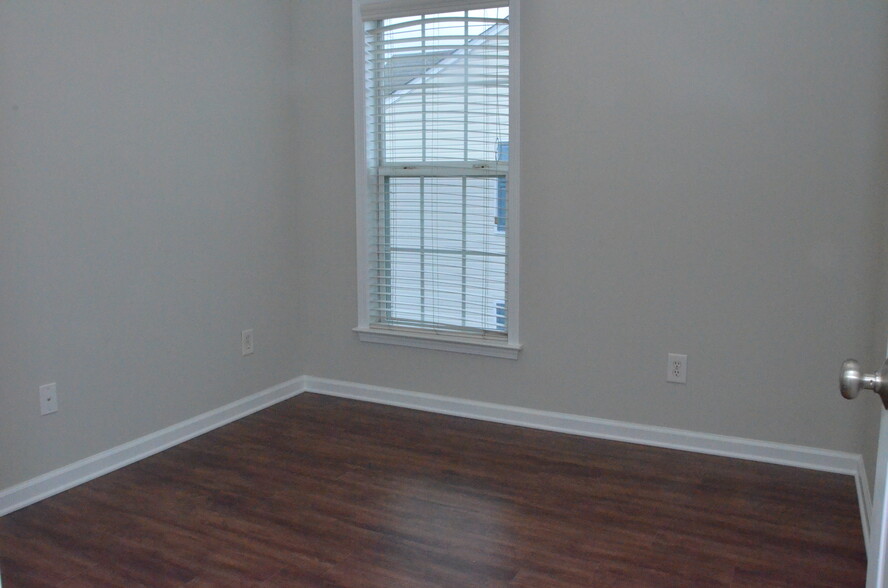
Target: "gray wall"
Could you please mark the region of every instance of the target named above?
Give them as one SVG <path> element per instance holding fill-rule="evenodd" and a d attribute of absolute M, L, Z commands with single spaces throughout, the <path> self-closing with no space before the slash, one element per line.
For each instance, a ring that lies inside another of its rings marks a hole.
<path fill-rule="evenodd" d="M 884 221 L 883 75 L 886 70 L 887 4 L 879 0 L 782 2 L 529 0 L 523 3 L 522 142 L 522 356 L 512 361 L 361 343 L 350 330 L 356 323 L 353 181 L 352 76 L 349 0 L 307 0 L 296 2 L 293 23 L 297 136 L 313 138 L 295 145 L 300 248 L 295 260 L 305 278 L 299 290 L 300 328 L 298 363 L 307 374 L 477 400 L 860 453 L 869 447 L 867 402 L 844 402 L 837 393 L 837 369 L 845 356 L 872 356 L 871 325 L 877 306 L 875 289 Z M 667 352 L 689 354 L 688 386 L 665 383 Z"/>
<path fill-rule="evenodd" d="M 294 364 L 297 286 L 290 135 L 288 131 L 289 1 L 75 0 L 0 0 L 0 489 L 222 405 L 298 375 Z M 59 413 L 38 417 L 38 385 L 58 383 Z M 240 331 L 254 327 L 256 355 L 241 358 Z"/>

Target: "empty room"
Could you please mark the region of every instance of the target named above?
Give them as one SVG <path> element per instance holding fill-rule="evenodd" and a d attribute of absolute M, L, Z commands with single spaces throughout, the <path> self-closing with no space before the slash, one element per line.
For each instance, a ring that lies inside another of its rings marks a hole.
<path fill-rule="evenodd" d="M 888 362 L 888 1 L 875 0 L 0 0 L 0 586 L 566 587 L 571 586 L 888 586 Z"/>

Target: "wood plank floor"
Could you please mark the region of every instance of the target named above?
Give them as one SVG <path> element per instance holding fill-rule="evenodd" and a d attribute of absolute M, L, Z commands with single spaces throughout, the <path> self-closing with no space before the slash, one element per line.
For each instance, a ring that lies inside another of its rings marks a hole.
<path fill-rule="evenodd" d="M 0 519 L 0 565 L 4 588 L 24 586 L 303 586 L 377 587 L 756 586 L 864 586 L 865 554 L 852 477 L 544 432 L 309 394 L 304 394 L 157 455 Z"/>

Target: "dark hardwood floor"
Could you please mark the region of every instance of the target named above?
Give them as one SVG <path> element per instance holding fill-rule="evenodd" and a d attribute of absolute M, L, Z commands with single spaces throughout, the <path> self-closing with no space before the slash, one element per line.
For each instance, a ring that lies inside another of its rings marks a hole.
<path fill-rule="evenodd" d="M 864 586 L 865 553 L 852 477 L 544 432 L 309 394 L 305 394 L 0 519 L 0 567 L 4 588 L 24 586 L 310 586 L 389 587 L 744 586 Z"/>

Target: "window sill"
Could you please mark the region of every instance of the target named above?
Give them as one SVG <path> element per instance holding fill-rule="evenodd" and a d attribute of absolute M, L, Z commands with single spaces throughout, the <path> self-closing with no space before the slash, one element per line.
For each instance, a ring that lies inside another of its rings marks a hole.
<path fill-rule="evenodd" d="M 409 333 L 399 333 L 361 327 L 353 329 L 358 335 L 359 341 L 403 346 L 493 357 L 516 360 L 522 346 L 498 342 L 478 340 L 469 340 L 452 337 L 424 335 Z"/>

